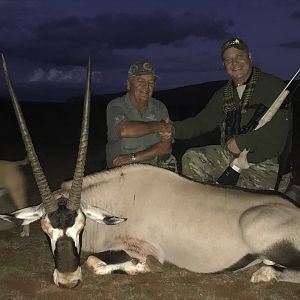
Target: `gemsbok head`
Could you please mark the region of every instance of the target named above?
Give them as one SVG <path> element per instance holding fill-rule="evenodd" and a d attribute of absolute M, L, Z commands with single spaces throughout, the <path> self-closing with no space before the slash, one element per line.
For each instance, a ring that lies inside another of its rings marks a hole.
<path fill-rule="evenodd" d="M 82 126 L 80 142 L 77 161 L 71 188 L 69 194 L 52 193 L 43 171 L 36 153 L 22 112 L 13 88 L 4 57 L 2 53 L 2 60 L 5 78 L 18 122 L 27 153 L 42 200 L 41 204 L 19 210 L 9 215 L 0 215 L 1 219 L 21 225 L 27 225 L 37 220 L 41 219 L 41 226 L 50 241 L 51 251 L 54 258 L 55 266 L 53 277 L 55 284 L 61 287 L 72 288 L 78 285 L 82 278 L 80 263 L 81 237 L 85 224 L 85 218 L 88 217 L 97 222 L 109 225 L 119 224 L 127 219 L 115 217 L 103 210 L 81 204 L 81 195 L 88 141 L 89 125 L 91 70 L 91 58 L 89 57 L 87 70 L 86 87 L 84 102 Z"/>

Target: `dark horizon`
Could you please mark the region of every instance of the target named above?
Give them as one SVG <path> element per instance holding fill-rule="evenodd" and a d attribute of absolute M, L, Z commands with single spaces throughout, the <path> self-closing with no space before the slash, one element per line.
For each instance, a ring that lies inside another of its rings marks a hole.
<path fill-rule="evenodd" d="M 78 101 L 83 98 L 85 86 L 83 85 L 76 89 L 76 92 L 72 92 L 67 88 L 64 90 L 55 92 L 60 94 L 60 96 L 56 96 L 53 100 L 49 99 L 47 101 L 47 97 L 41 96 L 37 96 L 34 90 L 31 91 L 33 97 L 27 97 L 29 96 L 24 97 L 24 95 L 28 95 L 29 88 L 23 88 L 14 87 L 15 92 L 17 97 L 20 102 L 43 102 L 52 103 L 71 102 Z M 219 81 L 211 81 L 202 83 L 194 84 L 167 89 L 156 89 L 153 96 L 159 95 L 171 91 L 177 91 L 188 90 L 192 88 L 199 87 L 201 91 L 201 89 L 207 89 L 208 86 L 215 90 L 215 86 L 218 87 L 225 83 L 224 79 Z M 92 88 L 92 97 L 97 98 L 103 98 L 107 97 L 109 98 L 126 93 L 126 89 L 114 92 L 109 92 L 101 94 L 94 93 Z M 7 92 L 4 96 L 0 95 L 0 102 L 6 101 L 10 101 L 10 97 L 7 89 Z M 46 95 L 45 90 L 43 91 Z"/>
<path fill-rule="evenodd" d="M 167 89 L 156 90 L 152 96 L 170 104 L 172 104 L 172 95 L 176 100 L 176 104 L 180 104 L 179 98 L 185 99 L 185 104 L 190 104 L 203 98 L 207 100 L 212 96 L 213 92 L 222 87 L 226 82 L 226 80 L 219 80 L 215 81 L 210 81 L 202 83 L 194 84 Z M 19 102 L 36 103 L 69 103 L 81 101 L 83 99 L 85 86 L 79 86 L 76 92 L 71 93 L 69 90 L 59 91 L 60 97 L 56 97 L 52 100 L 45 97 L 41 97 L 37 98 L 33 97 L 29 99 L 22 97 L 22 93 L 26 93 L 27 90 L 24 91 L 14 88 L 16 94 Z M 92 92 L 92 99 L 106 103 L 112 99 L 126 93 L 126 89 L 110 93 L 97 94 Z M 295 79 L 291 84 L 289 89 L 290 91 L 290 95 L 293 95 L 293 102 L 300 102 L 300 80 Z M 7 90 L 7 95 L 0 95 L 0 103 L 10 102 L 10 97 Z M 288 83 L 289 79 L 284 82 Z M 31 94 L 35 94 L 34 90 Z M 169 99 L 164 99 L 165 96 Z"/>

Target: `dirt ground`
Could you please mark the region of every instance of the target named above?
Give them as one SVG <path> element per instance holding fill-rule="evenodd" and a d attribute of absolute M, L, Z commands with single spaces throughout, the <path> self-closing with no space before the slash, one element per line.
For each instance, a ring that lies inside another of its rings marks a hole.
<path fill-rule="evenodd" d="M 132 276 L 118 274 L 96 277 L 83 265 L 83 282 L 73 290 L 62 289 L 55 286 L 52 280 L 53 264 L 47 241 L 39 226 L 38 222 L 31 226 L 31 236 L 27 238 L 19 238 L 19 228 L 0 233 L 0 299 L 62 299 L 66 300 L 83 299 L 103 299 L 107 300 L 120 299 L 208 299 L 260 299 L 300 299 L 300 285 L 288 283 L 267 283 L 253 284 L 249 282 L 251 275 L 256 269 L 255 267 L 243 272 L 212 275 L 208 274 L 198 274 L 187 271 L 168 264 L 162 266 L 150 257 L 150 263 L 156 271 L 152 273 L 143 274 Z M 87 254 L 83 253 L 82 258 L 83 264 Z"/>
<path fill-rule="evenodd" d="M 95 276 L 83 265 L 88 253 L 82 253 L 83 277 L 83 282 L 73 290 L 58 288 L 53 282 L 52 275 L 54 267 L 53 260 L 48 245 L 47 239 L 40 228 L 40 224 L 37 222 L 32 224 L 30 238 L 20 238 L 20 228 L 14 227 L 4 231 L 0 231 L 0 299 L 16 299 L 20 300 L 47 299 L 62 299 L 66 300 L 85 299 L 123 300 L 136 299 L 203 299 L 207 300 L 236 299 L 254 300 L 271 299 L 275 300 L 290 299 L 300 299 L 300 285 L 296 284 L 275 282 L 254 284 L 250 282 L 251 275 L 258 267 L 253 267 L 245 271 L 235 273 L 213 274 L 198 274 L 167 264 L 162 266 L 150 257 L 150 263 L 156 272 L 131 276 L 120 274 L 105 276 Z M 72 176 L 76 154 L 77 138 L 68 136 L 66 139 L 64 133 L 65 128 L 61 127 L 60 136 L 65 137 L 58 140 L 50 139 L 51 133 L 58 128 L 51 128 L 41 136 L 37 133 L 33 134 L 33 140 L 38 140 L 37 151 L 52 189 L 58 188 L 61 182 Z M 95 138 L 100 133 L 95 133 L 92 137 L 87 163 L 87 174 L 103 168 L 104 147 L 95 142 Z M 38 204 L 40 200 L 29 165 L 23 168 L 28 181 L 29 204 Z M 23 144 L 16 144 L 11 143 L 9 148 L 2 147 L 0 152 L 9 159 L 14 158 L 13 153 L 16 148 L 21 149 Z M 299 160 L 296 155 L 300 151 L 298 133 L 294 147 L 296 181 L 299 185 Z M 299 132 L 300 128 L 298 124 L 294 132 Z M 35 129 L 39 131 L 46 130 L 42 127 Z"/>

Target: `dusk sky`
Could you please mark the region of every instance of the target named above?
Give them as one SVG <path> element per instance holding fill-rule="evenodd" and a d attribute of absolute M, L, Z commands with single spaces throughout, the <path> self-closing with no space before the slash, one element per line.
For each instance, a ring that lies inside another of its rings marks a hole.
<path fill-rule="evenodd" d="M 194 0 L 112 0 L 108 1 L 92 0 L 0 0 L 0 50 L 5 56 L 19 101 L 55 101 L 83 95 L 84 91 L 85 72 L 89 51 L 93 53 L 93 75 L 92 94 L 101 94 L 121 91 L 125 90 L 127 72 L 130 64 L 139 59 L 148 58 L 154 65 L 160 78 L 156 89 L 165 89 L 217 80 L 227 79 L 220 58 L 219 48 L 224 41 L 233 36 L 238 36 L 248 44 L 255 64 L 263 70 L 289 80 L 300 66 L 300 0 L 233 0 L 229 1 L 221 0 L 208 1 Z M 6 96 L 7 90 L 1 69 L 0 82 L 0 97 Z"/>

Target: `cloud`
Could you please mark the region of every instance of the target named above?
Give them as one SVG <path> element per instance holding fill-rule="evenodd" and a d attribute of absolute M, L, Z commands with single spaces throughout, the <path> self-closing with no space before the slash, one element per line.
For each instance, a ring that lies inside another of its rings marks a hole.
<path fill-rule="evenodd" d="M 82 67 L 76 67 L 67 71 L 61 70 L 56 68 L 52 68 L 48 71 L 45 70 L 41 68 L 39 68 L 33 71 L 33 74 L 29 76 L 28 81 L 31 82 L 37 82 L 46 81 L 50 82 L 63 83 L 67 82 L 72 83 L 81 83 L 85 81 L 86 79 L 86 69 Z M 92 74 L 92 78 L 94 83 L 100 83 L 102 79 L 102 73 L 100 72 L 93 72 Z"/>
<path fill-rule="evenodd" d="M 90 50 L 93 50 L 97 61 L 107 65 L 113 66 L 121 57 L 115 54 L 116 50 L 134 49 L 143 49 L 153 44 L 165 46 L 170 45 L 182 48 L 190 37 L 194 37 L 209 41 L 220 40 L 228 36 L 228 30 L 234 24 L 227 19 L 219 19 L 209 18 L 203 15 L 189 12 L 177 14 L 171 14 L 167 12 L 154 12 L 146 14 L 110 13 L 99 14 L 93 17 L 86 17 L 70 16 L 37 24 L 26 24 L 26 26 L 18 26 L 5 31 L 0 27 L 0 34 L 7 38 L 2 50 L 17 58 L 64 66 L 85 65 L 85 59 Z M 5 28 L 10 28 L 8 23 Z"/>
<path fill-rule="evenodd" d="M 300 40 L 297 40 L 293 41 L 284 43 L 280 43 L 279 46 L 284 48 L 295 49 L 300 50 Z"/>
<path fill-rule="evenodd" d="M 296 11 L 292 13 L 292 17 L 296 19 L 300 19 L 300 10 L 299 10 L 297 11 Z"/>
<path fill-rule="evenodd" d="M 295 49 L 300 50 L 300 39 L 296 40 L 295 40 L 283 43 L 280 43 L 279 46 L 283 48 L 291 49 Z M 300 20 L 300 10 L 295 10 L 291 15 L 291 17 L 297 20 Z M 294 0 L 299 2 L 300 2 L 300 0 Z"/>
<path fill-rule="evenodd" d="M 166 12 L 153 12 L 146 14 L 136 14 L 120 13 L 116 14 L 108 13 L 97 15 L 91 18 L 80 18 L 76 16 L 72 16 L 55 21 L 42 24 L 37 27 L 35 31 L 36 41 L 42 42 L 49 41 L 63 43 L 66 45 L 72 45 L 80 40 L 81 44 L 88 43 L 96 47 L 112 49 L 135 48 L 143 48 L 151 44 L 167 45 L 182 41 L 189 37 L 196 36 L 208 40 L 214 40 L 226 37 L 228 33 L 228 28 L 234 24 L 230 21 L 225 19 L 217 20 L 198 14 L 187 12 L 173 15 Z"/>
<path fill-rule="evenodd" d="M 30 82 L 34 82 L 42 80 L 44 80 L 46 76 L 47 76 L 45 71 L 41 68 L 39 68 L 33 71 L 35 72 L 29 77 L 28 81 Z"/>

